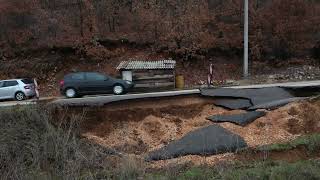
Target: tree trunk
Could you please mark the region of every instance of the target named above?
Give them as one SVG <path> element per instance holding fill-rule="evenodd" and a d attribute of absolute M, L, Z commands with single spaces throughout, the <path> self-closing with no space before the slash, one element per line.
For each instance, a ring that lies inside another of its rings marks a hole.
<path fill-rule="evenodd" d="M 80 0 L 78 0 L 78 5 L 80 17 L 79 16 L 80 20 L 80 34 L 82 38 L 84 36 L 83 23 L 83 16 L 82 1 Z"/>

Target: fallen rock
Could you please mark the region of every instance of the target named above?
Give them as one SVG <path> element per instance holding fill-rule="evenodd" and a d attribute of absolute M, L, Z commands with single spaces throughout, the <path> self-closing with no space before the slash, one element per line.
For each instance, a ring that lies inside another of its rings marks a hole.
<path fill-rule="evenodd" d="M 247 145 L 243 138 L 217 125 L 212 125 L 207 127 L 206 127 L 189 133 L 185 136 L 179 140 L 177 140 L 158 150 L 149 153 L 146 158 L 147 161 L 156 160 L 163 160 L 175 158 L 187 155 L 213 155 L 222 153 L 233 152 L 237 151 L 239 149 L 247 147 Z"/>
<path fill-rule="evenodd" d="M 206 118 L 209 120 L 213 122 L 230 122 L 241 126 L 245 126 L 248 124 L 249 124 L 259 118 L 266 115 L 266 113 L 262 111 L 252 111 L 254 112 L 249 112 L 240 114 L 228 115 L 216 115 Z"/>

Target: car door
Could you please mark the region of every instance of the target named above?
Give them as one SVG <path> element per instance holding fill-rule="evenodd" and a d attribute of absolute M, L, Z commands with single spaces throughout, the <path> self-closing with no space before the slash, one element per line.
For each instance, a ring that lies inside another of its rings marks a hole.
<path fill-rule="evenodd" d="M 5 99 L 5 89 L 4 91 L 3 86 L 4 82 L 2 81 L 0 81 L 0 97 L 1 101 L 3 99 Z"/>
<path fill-rule="evenodd" d="M 9 99 L 14 98 L 15 93 L 17 88 L 18 82 L 16 80 L 12 80 L 10 81 L 4 81 L 1 89 L 1 92 L 3 99 Z"/>
<path fill-rule="evenodd" d="M 110 88 L 109 89 L 109 85 L 108 81 L 111 80 L 106 76 L 102 74 L 92 72 L 94 73 L 86 73 L 86 90 L 91 93 L 95 94 L 96 93 L 107 93 Z"/>
<path fill-rule="evenodd" d="M 80 93 L 86 93 L 86 89 L 87 83 L 85 76 L 85 73 L 73 73 L 75 74 L 71 74 L 67 79 L 67 82 L 68 86 L 69 86 L 76 88 L 79 92 Z"/>
<path fill-rule="evenodd" d="M 104 80 L 102 88 L 103 92 L 104 93 L 108 93 L 113 92 L 114 79 L 109 76 L 105 76 L 105 80 Z"/>

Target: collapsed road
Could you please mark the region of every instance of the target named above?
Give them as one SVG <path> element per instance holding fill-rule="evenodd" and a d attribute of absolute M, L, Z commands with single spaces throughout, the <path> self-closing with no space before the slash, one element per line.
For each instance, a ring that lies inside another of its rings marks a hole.
<path fill-rule="evenodd" d="M 249 112 L 240 114 L 226 115 L 216 115 L 206 118 L 209 120 L 213 122 L 230 122 L 241 126 L 245 126 L 250 123 L 259 118 L 266 115 L 266 112 L 260 111 L 252 111 L 254 112 Z"/>
<path fill-rule="evenodd" d="M 252 106 L 263 104 L 274 101 L 285 99 L 293 98 L 293 95 L 289 92 L 282 88 L 276 87 L 267 87 L 269 88 L 251 89 L 233 89 L 229 88 L 211 89 L 201 89 L 201 95 L 206 96 L 218 98 L 220 97 L 224 98 L 228 98 L 227 97 L 231 100 L 235 98 L 241 98 L 245 99 L 250 100 Z M 240 105 L 242 107 L 248 104 L 246 103 L 245 105 L 235 102 L 236 103 Z M 230 106 L 233 103 L 229 102 Z M 240 108 L 235 108 L 238 109 Z"/>
<path fill-rule="evenodd" d="M 189 133 L 185 136 L 179 140 L 175 141 L 164 147 L 158 150 L 151 152 L 146 158 L 147 161 L 154 160 L 164 160 L 186 155 L 212 155 L 229 152 L 233 152 L 239 149 L 247 147 L 247 145 L 243 138 L 217 125 L 210 125 L 212 126 L 205 127 Z"/>
<path fill-rule="evenodd" d="M 48 104 L 63 107 L 67 106 L 76 113 L 86 111 L 87 120 L 83 123 L 82 136 L 103 146 L 109 147 L 117 152 L 140 155 L 148 160 L 158 160 L 176 158 L 189 155 L 195 155 L 204 156 L 236 151 L 247 146 L 257 145 L 256 141 L 268 143 L 272 140 L 282 140 L 290 137 L 289 130 L 283 128 L 278 124 L 289 121 L 274 116 L 270 109 L 274 109 L 319 93 L 319 86 L 310 86 L 304 87 L 294 86 L 282 88 L 278 87 L 252 88 L 239 89 L 235 88 L 217 88 L 196 90 L 174 91 L 157 93 L 131 94 L 119 96 L 110 96 L 88 97 L 76 99 L 59 99 Z M 263 128 L 271 124 L 273 128 Z M 257 133 L 258 129 L 267 133 Z M 254 111 L 257 109 L 265 109 L 262 111 Z M 256 124 L 256 118 L 260 121 Z M 218 108 L 220 106 L 228 108 Z"/>
<path fill-rule="evenodd" d="M 275 87 L 240 89 L 232 88 L 221 88 L 201 89 L 199 92 L 195 90 L 181 91 L 174 91 L 159 93 L 150 93 L 142 94 L 117 96 L 93 97 L 82 99 L 63 99 L 53 102 L 54 105 L 70 106 L 78 110 L 85 108 L 90 119 L 86 124 L 84 136 L 103 145 L 113 148 L 122 153 L 131 153 L 140 155 L 148 161 L 152 160 L 155 161 L 181 157 L 191 155 L 208 156 L 222 153 L 233 152 L 245 147 L 253 142 L 248 136 L 244 138 L 244 134 L 239 135 L 238 133 L 244 131 L 250 132 L 248 128 L 258 119 L 267 119 L 263 116 L 268 116 L 270 111 L 295 101 L 300 101 L 306 97 L 299 97 L 299 94 L 306 96 L 319 92 L 319 87 L 309 86 L 307 89 L 304 87 L 285 88 Z M 233 124 L 233 130 L 230 131 L 225 124 L 229 122 Z M 285 131 L 278 131 L 284 134 L 277 138 L 285 138 Z M 187 124 L 192 129 L 183 130 Z M 198 121 L 201 122 L 201 125 L 192 125 Z M 164 100 L 166 104 L 157 108 Z M 192 103 L 190 105 L 181 105 L 185 103 Z M 144 106 L 149 102 L 148 109 Z M 225 108 L 217 109 L 218 105 Z M 269 138 L 275 135 L 269 134 Z M 228 106 L 233 106 L 226 108 L 223 105 Z M 266 136 L 262 135 L 261 140 Z M 235 127 L 239 125 L 239 129 Z"/>
<path fill-rule="evenodd" d="M 318 94 L 320 87 L 304 88 L 294 88 L 266 87 L 268 88 L 246 89 L 219 88 L 218 89 L 212 88 L 201 89 L 201 96 L 211 97 L 215 98 L 215 105 L 230 109 L 242 109 L 246 110 L 269 109 L 276 108 L 287 104 L 291 102 L 302 100 L 306 97 Z"/>
<path fill-rule="evenodd" d="M 263 111 L 253 111 L 258 109 L 273 110 L 292 102 L 304 99 L 304 97 L 296 97 L 299 91 L 305 91 L 302 94 L 309 94 L 305 92 L 308 89 L 311 93 L 318 93 L 320 92 L 318 88 L 311 88 L 307 89 L 298 87 L 293 88 L 267 87 L 266 88 L 244 89 L 220 88 L 208 88 L 200 90 L 202 97 L 214 97 L 213 104 L 229 109 L 246 110 L 248 112 L 228 115 L 218 114 L 205 118 L 215 123 L 222 123 L 229 122 L 243 127 L 266 115 L 267 113 Z M 187 155 L 211 155 L 236 151 L 242 148 L 246 147 L 246 143 L 241 136 L 238 136 L 220 126 L 212 125 L 213 126 L 204 127 L 187 134 L 179 140 L 174 141 L 163 147 L 162 148 L 149 153 L 146 159 L 149 160 L 161 160 L 174 158 Z"/>
<path fill-rule="evenodd" d="M 228 122 L 237 124 L 241 126 L 244 126 L 265 115 L 267 113 L 256 110 L 262 109 L 265 110 L 273 110 L 292 102 L 303 100 L 308 96 L 317 95 L 320 93 L 320 87 L 288 87 L 284 88 L 278 87 L 264 87 L 266 88 L 244 89 L 223 88 L 217 89 L 208 88 L 204 89 L 201 89 L 201 94 L 202 96 L 215 98 L 214 105 L 218 106 L 232 110 L 245 110 L 249 112 L 239 114 L 229 115 L 213 115 L 206 118 L 209 120 L 215 122 Z M 307 96 L 305 97 L 298 97 L 300 96 Z"/>
<path fill-rule="evenodd" d="M 239 143 L 242 138 L 248 147 L 253 147 L 275 143 L 284 142 L 291 139 L 304 132 L 312 133 L 320 130 L 318 105 L 312 102 L 314 98 L 295 103 L 295 102 L 275 110 L 269 111 L 261 110 L 261 115 L 265 115 L 253 121 L 240 125 L 236 123 L 222 122 L 211 122 L 205 118 L 214 115 L 234 115 L 247 113 L 243 110 L 230 110 L 213 105 L 216 100 L 203 96 L 194 95 L 189 96 L 170 97 L 155 99 L 148 99 L 136 101 L 130 101 L 115 103 L 111 103 L 101 107 L 77 107 L 68 109 L 69 113 L 80 113 L 86 117 L 81 123 L 82 128 L 81 135 L 89 140 L 112 149 L 124 155 L 132 155 L 147 160 L 153 160 L 147 163 L 160 165 L 183 159 L 187 160 L 192 159 L 196 162 L 205 156 L 211 160 L 226 155 L 218 155 L 228 152 L 233 152 L 245 147 Z M 224 143 L 224 138 L 220 141 L 215 140 L 216 135 L 223 131 L 227 131 L 232 136 L 237 134 L 240 138 L 235 141 L 228 141 L 228 144 Z M 221 128 L 210 128 L 209 133 L 207 127 L 218 124 Z M 189 146 L 187 143 L 193 143 Z"/>

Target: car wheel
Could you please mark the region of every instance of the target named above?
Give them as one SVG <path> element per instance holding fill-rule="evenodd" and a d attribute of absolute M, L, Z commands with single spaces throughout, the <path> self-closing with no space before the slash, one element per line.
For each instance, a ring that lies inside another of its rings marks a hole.
<path fill-rule="evenodd" d="M 17 101 L 21 101 L 26 99 L 26 97 L 24 93 L 22 92 L 18 92 L 15 94 L 15 98 Z"/>
<path fill-rule="evenodd" d="M 65 92 L 65 94 L 67 98 L 72 98 L 76 97 L 77 94 L 75 89 L 73 88 L 68 88 Z"/>
<path fill-rule="evenodd" d="M 113 88 L 113 93 L 116 95 L 120 95 L 124 93 L 124 87 L 121 85 L 115 85 Z"/>

